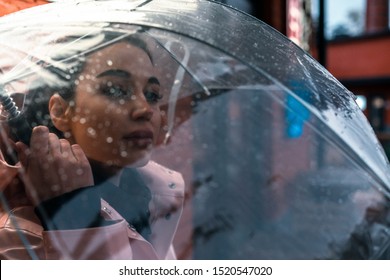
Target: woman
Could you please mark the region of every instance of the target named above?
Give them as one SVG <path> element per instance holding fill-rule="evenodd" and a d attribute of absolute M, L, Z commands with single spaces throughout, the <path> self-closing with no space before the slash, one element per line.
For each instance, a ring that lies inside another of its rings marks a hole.
<path fill-rule="evenodd" d="M 51 72 L 67 80 L 65 87 L 63 80 L 54 86 L 39 87 L 28 95 L 26 116 L 33 129 L 29 147 L 21 142 L 15 143 L 23 169 L 19 174 L 25 194 L 29 203 L 13 204 L 11 211 L 0 217 L 0 258 L 87 259 L 166 259 L 175 258 L 172 242 L 181 212 L 184 193 L 184 182 L 179 174 L 150 161 L 151 152 L 161 136 L 162 118 L 159 102 L 162 98 L 159 79 L 151 55 L 144 42 L 137 36 L 126 36 L 116 41 L 117 34 L 105 34 L 104 40 L 93 51 L 77 57 L 68 73 L 62 69 L 52 68 Z"/>

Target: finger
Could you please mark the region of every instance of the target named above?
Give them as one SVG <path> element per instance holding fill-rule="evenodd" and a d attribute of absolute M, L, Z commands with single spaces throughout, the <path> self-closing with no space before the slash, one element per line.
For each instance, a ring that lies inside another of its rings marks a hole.
<path fill-rule="evenodd" d="M 48 141 L 49 153 L 53 158 L 57 158 L 61 156 L 62 150 L 61 144 L 59 139 L 57 135 L 53 133 L 49 133 L 48 137 Z"/>
<path fill-rule="evenodd" d="M 16 165 L 19 160 L 17 153 L 17 150 L 15 142 L 11 138 L 7 138 L 8 141 L 4 141 L 2 144 L 1 142 L 0 145 L 3 144 L 0 148 L 0 159 L 7 163 L 7 165 L 13 166 Z M 4 155 L 3 153 L 4 150 Z"/>
<path fill-rule="evenodd" d="M 88 162 L 88 160 L 84 152 L 78 144 L 71 145 L 72 151 L 74 155 L 77 160 L 77 161 L 82 162 Z"/>
<path fill-rule="evenodd" d="M 78 168 L 76 170 L 76 174 L 83 177 L 86 181 L 85 182 L 85 186 L 92 185 L 94 184 L 94 181 L 90 164 L 84 152 L 78 144 L 75 144 L 71 146 L 73 153 L 75 156 L 77 160 L 78 164 L 77 163 Z"/>
<path fill-rule="evenodd" d="M 61 150 L 62 156 L 63 157 L 70 159 L 74 159 L 75 157 L 72 151 L 69 141 L 68 141 L 65 139 L 60 139 Z"/>
<path fill-rule="evenodd" d="M 16 143 L 10 138 L 8 138 L 8 142 L 6 144 L 10 145 L 11 148 L 15 150 L 16 150 Z"/>
<path fill-rule="evenodd" d="M 38 126 L 33 128 L 30 144 L 31 153 L 36 154 L 48 154 L 49 150 L 48 139 L 49 135 L 49 131 L 47 127 L 43 126 Z"/>
<path fill-rule="evenodd" d="M 16 151 L 17 151 L 20 163 L 25 167 L 27 167 L 28 163 L 28 157 L 30 153 L 30 151 L 29 147 L 25 144 L 21 142 L 17 142 L 15 145 L 16 147 Z"/>

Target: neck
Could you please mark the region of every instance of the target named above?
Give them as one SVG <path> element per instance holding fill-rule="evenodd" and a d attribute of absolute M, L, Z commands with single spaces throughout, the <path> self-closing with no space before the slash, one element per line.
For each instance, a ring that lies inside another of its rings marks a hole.
<path fill-rule="evenodd" d="M 122 167 L 107 164 L 93 160 L 89 159 L 89 162 L 91 166 L 93 174 L 95 185 L 106 181 L 110 178 L 115 176 L 122 168 Z"/>

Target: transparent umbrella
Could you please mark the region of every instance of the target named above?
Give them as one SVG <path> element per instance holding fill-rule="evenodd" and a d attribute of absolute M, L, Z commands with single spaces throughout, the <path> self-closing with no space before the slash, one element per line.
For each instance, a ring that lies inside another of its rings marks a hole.
<path fill-rule="evenodd" d="M 355 101 L 355 97 L 309 55 L 285 37 L 264 23 L 238 10 L 213 1 L 151 0 L 153 1 L 67 1 L 45 5 L 9 15 L 0 20 L 1 74 L 0 78 L 2 127 L 1 133 L 2 165 L 3 214 L 30 203 L 33 198 L 19 201 L 9 181 L 17 175 L 24 186 L 30 183 L 26 166 L 21 163 L 12 143 L 20 139 L 28 145 L 32 127 L 38 125 L 52 126 L 53 113 L 47 111 L 47 92 L 67 95 L 65 88 L 79 88 L 103 67 L 112 66 L 116 77 L 105 81 L 109 94 L 116 96 L 116 106 L 107 102 L 107 122 L 84 127 L 90 143 L 80 144 L 92 166 L 95 185 L 99 185 L 92 150 L 106 150 L 98 142 L 106 126 L 125 131 L 129 126 L 108 121 L 112 115 L 128 113 L 123 107 L 130 99 L 117 98 L 118 88 L 114 82 L 124 78 L 114 54 L 112 58 L 105 56 L 105 49 L 130 38 L 142 41 L 158 73 L 161 98 L 158 105 L 165 123 L 153 148 L 152 161 L 180 173 L 184 180 L 184 208 L 173 207 L 171 212 L 164 212 L 164 220 L 176 220 L 173 231 L 164 231 L 180 259 L 317 259 L 340 258 L 383 258 L 390 243 L 387 216 L 390 180 L 388 161 L 369 124 Z M 27 253 L 26 257 L 39 258 L 48 229 L 37 231 L 35 241 L 19 226 L 18 235 Z M 146 243 L 151 243 L 160 258 L 168 257 L 160 244 L 151 237 L 144 237 Z M 109 153 L 128 159 L 131 149 L 123 146 L 112 148 Z M 89 120 L 98 118 L 91 109 L 88 116 L 72 118 L 71 122 L 80 126 Z M 68 258 L 75 258 L 74 248 L 64 242 Z M 75 133 L 66 131 L 62 136 L 77 143 Z M 162 221 L 149 219 L 153 236 L 159 234 L 152 226 Z M 153 213 L 153 200 L 157 197 L 153 192 L 147 212 Z M 132 61 L 146 62 L 140 58 L 121 59 L 131 66 Z M 85 92 L 95 93 L 99 87 L 84 87 Z M 132 139 L 131 144 L 140 146 L 146 140 Z M 112 143 L 116 137 L 105 134 L 105 142 Z M 76 256 L 82 258 L 94 257 L 86 251 Z M 85 75 L 86 65 L 96 65 Z M 69 100 L 77 108 L 78 98 Z M 36 223 L 40 224 L 45 215 L 41 214 Z M 84 237 L 86 244 L 94 241 Z M 176 190 L 172 182 L 170 190 Z"/>

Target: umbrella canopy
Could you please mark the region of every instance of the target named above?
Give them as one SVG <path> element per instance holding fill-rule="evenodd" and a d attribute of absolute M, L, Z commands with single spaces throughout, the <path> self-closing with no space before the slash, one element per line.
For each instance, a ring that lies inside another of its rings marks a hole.
<path fill-rule="evenodd" d="M 166 115 L 165 144 L 155 148 L 153 160 L 182 173 L 186 184 L 187 203 L 175 241 L 178 257 L 208 259 L 297 259 L 342 257 L 356 229 L 366 222 L 367 214 L 373 205 L 383 208 L 390 194 L 390 181 L 388 161 L 369 124 L 355 101 L 355 97 L 309 55 L 281 34 L 262 22 L 233 8 L 211 1 L 152 0 L 114 1 L 69 1 L 41 6 L 9 15 L 0 21 L 1 76 L 0 81 L 3 99 L 8 96 L 18 98 L 14 93 L 23 93 L 17 102 L 21 111 L 15 114 L 3 104 L 2 115 L 4 126 L 12 123 L 12 118 L 23 116 L 37 99 L 28 99 L 32 92 L 44 86 L 61 88 L 74 78 L 79 63 L 91 54 L 126 37 L 139 36 L 147 45 L 159 73 L 164 97 L 161 106 Z M 376 257 L 382 250 L 372 250 L 370 257 Z M 76 81 L 87 78 L 76 77 Z"/>

